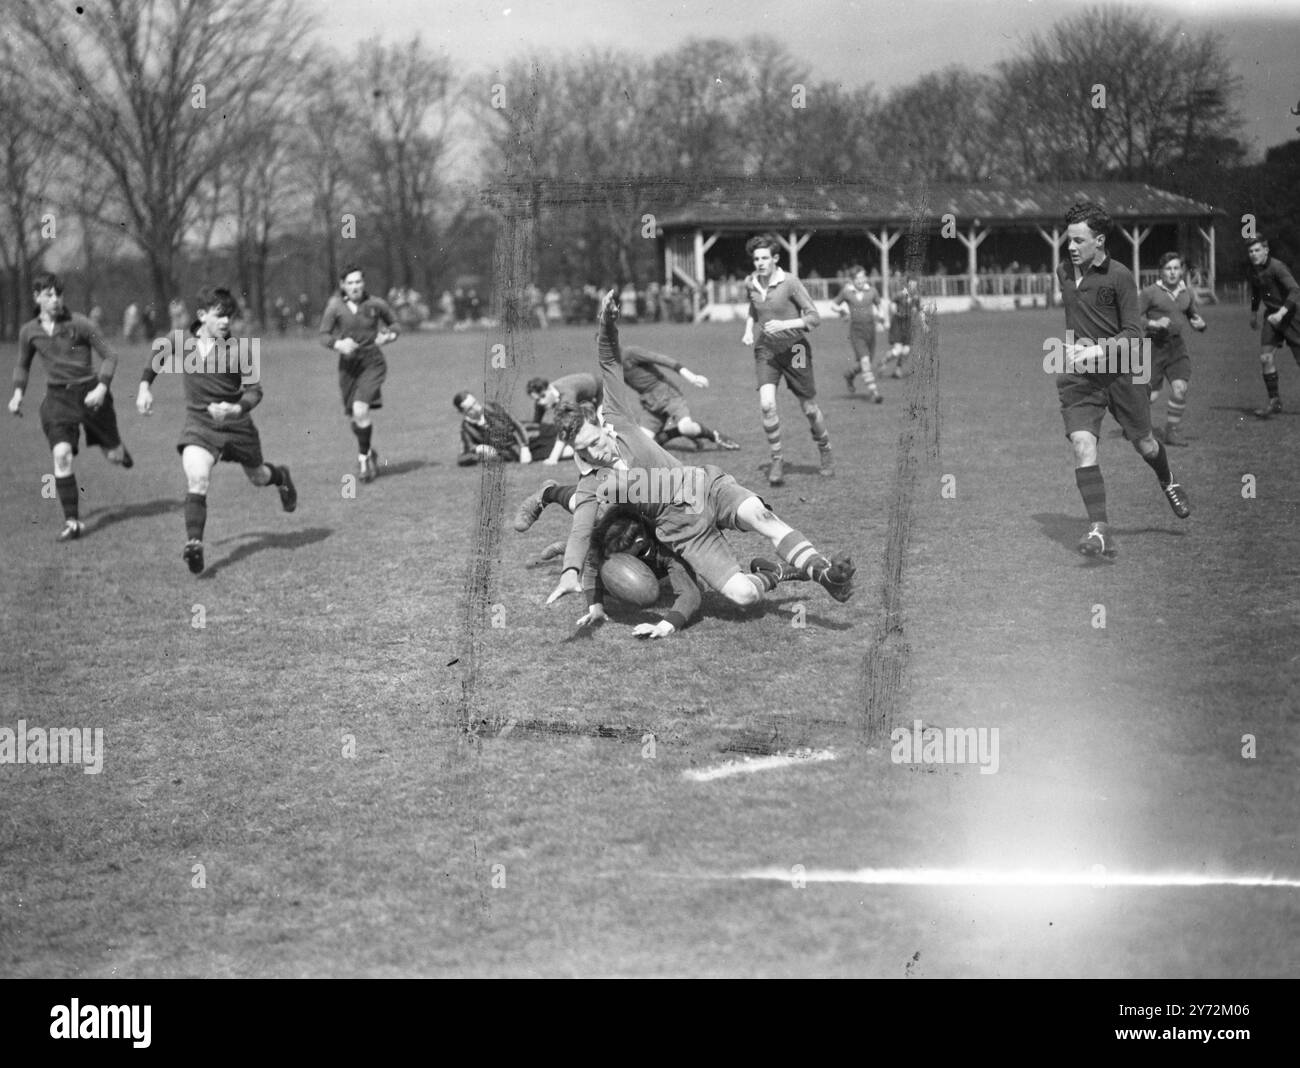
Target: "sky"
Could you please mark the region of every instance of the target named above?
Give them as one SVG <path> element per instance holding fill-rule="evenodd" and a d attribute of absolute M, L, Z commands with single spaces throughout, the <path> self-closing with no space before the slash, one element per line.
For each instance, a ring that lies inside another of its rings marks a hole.
<path fill-rule="evenodd" d="M 519 54 L 618 47 L 658 55 L 695 36 L 742 38 L 756 32 L 776 36 L 810 68 L 812 79 L 837 81 L 851 88 L 868 82 L 885 91 L 952 63 L 981 71 L 1017 54 L 1025 38 L 1092 5 L 1068 0 L 754 0 L 723 4 L 695 0 L 430 0 L 304 0 L 318 16 L 318 37 L 347 53 L 358 35 L 405 41 L 415 34 L 453 60 L 463 73 L 490 72 Z M 1244 85 L 1238 103 L 1244 122 L 1238 136 L 1256 152 L 1299 136 L 1300 118 L 1289 111 L 1300 106 L 1300 0 L 1156 0 L 1136 7 L 1180 23 L 1189 33 L 1210 30 L 1224 35 L 1226 52 Z"/>

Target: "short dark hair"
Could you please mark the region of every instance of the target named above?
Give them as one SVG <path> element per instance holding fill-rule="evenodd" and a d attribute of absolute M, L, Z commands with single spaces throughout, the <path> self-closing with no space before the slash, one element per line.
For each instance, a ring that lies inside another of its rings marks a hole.
<path fill-rule="evenodd" d="M 456 393 L 453 399 L 453 405 L 457 411 L 461 411 L 461 406 L 465 399 L 472 395 L 467 391 L 462 390 Z"/>
<path fill-rule="evenodd" d="M 54 289 L 60 296 L 64 290 L 64 285 L 62 280 L 58 275 L 51 272 L 43 272 L 34 276 L 31 281 L 32 293 L 37 294 L 47 289 Z"/>
<path fill-rule="evenodd" d="M 850 267 L 848 273 L 850 278 L 856 277 L 857 273 L 867 273 L 865 267 L 859 264 L 857 264 Z"/>
<path fill-rule="evenodd" d="M 750 237 L 745 246 L 746 255 L 751 257 L 758 249 L 767 248 L 771 250 L 774 258 L 778 257 L 781 250 L 780 242 L 773 233 L 763 233 Z"/>
<path fill-rule="evenodd" d="M 364 277 L 364 271 L 360 266 L 353 263 L 348 263 L 341 268 L 339 275 L 339 280 L 343 281 L 346 277 L 352 273 L 362 273 Z"/>
<path fill-rule="evenodd" d="M 546 378 L 538 376 L 530 379 L 526 385 L 526 392 L 530 395 L 537 393 L 544 393 L 549 386 L 549 382 Z"/>
<path fill-rule="evenodd" d="M 1162 255 L 1159 260 L 1159 266 L 1162 268 L 1172 261 L 1176 260 L 1181 263 L 1185 262 L 1183 257 L 1178 251 L 1169 251 Z"/>
<path fill-rule="evenodd" d="M 1249 239 L 1245 243 L 1247 250 L 1255 244 L 1259 244 L 1263 246 L 1265 250 L 1269 250 L 1270 246 L 1268 239 L 1262 235 L 1258 235 Z"/>
<path fill-rule="evenodd" d="M 557 408 L 555 418 L 557 437 L 566 444 L 570 444 L 584 425 L 598 425 L 595 406 L 588 402 L 563 402 Z"/>
<path fill-rule="evenodd" d="M 233 318 L 239 314 L 239 304 L 228 288 L 213 286 L 205 286 L 199 292 L 196 298 L 195 309 L 196 314 L 213 309 L 217 309 L 219 313 L 224 313 Z"/>
<path fill-rule="evenodd" d="M 610 511 L 602 520 L 593 534 L 593 543 L 597 546 L 606 560 L 612 555 L 631 551 L 638 538 L 645 538 L 649 545 L 653 545 L 655 538 L 654 531 L 634 511 L 622 506 L 618 506 Z"/>
<path fill-rule="evenodd" d="M 1113 225 L 1111 217 L 1100 205 L 1089 201 L 1078 201 L 1067 212 L 1065 218 L 1066 227 L 1079 223 L 1085 223 L 1094 235 L 1104 238 L 1108 236 Z"/>

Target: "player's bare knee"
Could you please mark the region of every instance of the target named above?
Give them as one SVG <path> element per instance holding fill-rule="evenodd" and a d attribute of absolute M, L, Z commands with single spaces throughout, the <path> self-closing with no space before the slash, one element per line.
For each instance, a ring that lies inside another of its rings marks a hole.
<path fill-rule="evenodd" d="M 800 403 L 806 417 L 811 420 L 819 418 L 821 414 L 819 407 L 815 400 L 805 400 Z"/>
<path fill-rule="evenodd" d="M 687 417 L 679 420 L 677 426 L 679 433 L 688 437 L 694 436 L 700 434 L 700 425 L 691 418 Z"/>
<path fill-rule="evenodd" d="M 192 494 L 205 495 L 208 493 L 210 478 L 206 476 L 187 475 L 187 491 Z"/>
<path fill-rule="evenodd" d="M 1173 399 L 1180 404 L 1185 401 L 1187 393 L 1188 383 L 1182 380 L 1176 380 L 1171 385 L 1171 391 Z"/>
<path fill-rule="evenodd" d="M 777 414 L 777 406 L 775 400 L 766 403 L 760 400 L 760 407 L 761 413 L 765 416 L 773 416 Z"/>
<path fill-rule="evenodd" d="M 1147 435 L 1139 439 L 1133 443 L 1138 452 L 1145 457 L 1153 457 L 1158 454 L 1160 447 L 1153 434 L 1149 433 Z"/>
<path fill-rule="evenodd" d="M 56 477 L 65 477 L 71 474 L 72 470 L 73 453 L 71 445 L 64 443 L 59 443 L 52 448 L 52 461 Z"/>
<path fill-rule="evenodd" d="M 369 417 L 370 409 L 368 405 L 361 403 L 354 403 L 352 410 L 352 420 L 360 429 L 364 429 L 369 425 L 370 421 Z"/>
<path fill-rule="evenodd" d="M 271 480 L 271 475 L 270 468 L 264 464 L 253 467 L 245 467 L 244 470 L 247 477 L 252 484 L 259 487 L 266 486 Z"/>

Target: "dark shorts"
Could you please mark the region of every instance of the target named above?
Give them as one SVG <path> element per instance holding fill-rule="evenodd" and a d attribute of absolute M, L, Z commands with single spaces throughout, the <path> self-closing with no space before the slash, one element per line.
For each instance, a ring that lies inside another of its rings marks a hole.
<path fill-rule="evenodd" d="M 208 416 L 195 412 L 187 412 L 186 419 L 177 448 L 178 453 L 192 445 L 206 449 L 217 461 L 238 463 L 246 467 L 260 466 L 264 463 L 259 434 L 249 414 L 218 424 Z"/>
<path fill-rule="evenodd" d="M 895 316 L 891 321 L 889 332 L 889 339 L 891 344 L 898 344 L 910 346 L 912 341 L 912 322 L 910 316 Z"/>
<path fill-rule="evenodd" d="M 860 361 L 863 357 L 874 358 L 876 342 L 876 330 L 872 327 L 863 326 L 859 327 L 855 326 L 850 330 L 849 337 L 855 360 Z"/>
<path fill-rule="evenodd" d="M 554 447 L 557 437 L 557 429 L 553 423 L 525 423 L 525 429 L 528 435 L 530 451 L 543 454 L 540 458 L 544 459 Z"/>
<path fill-rule="evenodd" d="M 1152 346 L 1152 369 L 1149 388 L 1153 393 L 1160 388 L 1165 381 L 1171 382 L 1179 380 L 1186 382 L 1191 378 L 1191 363 L 1185 343 L 1180 336 L 1164 346 Z"/>
<path fill-rule="evenodd" d="M 1097 375 L 1057 374 L 1056 381 L 1067 436 L 1077 431 L 1087 431 L 1100 440 L 1100 430 L 1105 413 L 1109 410 L 1131 443 L 1151 434 L 1149 390 L 1146 385 L 1135 385 L 1127 375 Z"/>
<path fill-rule="evenodd" d="M 766 384 L 778 384 L 784 379 L 792 393 L 801 400 L 814 400 L 816 395 L 811 346 L 807 340 L 802 340 L 784 352 L 774 353 L 759 349 L 755 350 L 757 386 L 761 387 Z"/>
<path fill-rule="evenodd" d="M 121 444 L 111 390 L 106 395 L 103 403 L 97 411 L 86 408 L 84 401 L 85 396 L 98 385 L 97 381 L 66 386 L 49 385 L 40 409 L 42 429 L 51 448 L 60 443 L 71 444 L 74 456 L 78 453 L 81 430 L 84 426 L 87 445 L 113 450 Z"/>
<path fill-rule="evenodd" d="M 741 570 L 734 554 L 721 533 L 721 529 L 738 529 L 737 514 L 743 502 L 757 495 L 736 482 L 735 478 L 714 465 L 690 469 L 698 475 L 691 484 L 701 490 L 699 508 L 676 508 L 662 515 L 656 524 L 656 533 L 660 542 L 677 555 L 707 584 L 718 591 Z"/>
<path fill-rule="evenodd" d="M 690 416 L 689 407 L 682 393 L 670 384 L 660 383 L 639 398 L 641 406 L 654 422 L 652 429 L 659 430 L 667 426 L 676 426 L 681 420 Z"/>
<path fill-rule="evenodd" d="M 1261 333 L 1261 348 L 1266 349 L 1274 349 L 1286 343 L 1300 360 L 1300 313 L 1293 313 L 1289 319 L 1285 320 L 1280 330 L 1268 322 L 1266 316 L 1263 317 Z"/>
<path fill-rule="evenodd" d="M 381 387 L 386 376 L 387 366 L 382 353 L 371 353 L 359 358 L 341 358 L 339 362 L 339 382 L 345 414 L 351 415 L 354 402 L 366 403 L 370 408 L 382 408 Z"/>

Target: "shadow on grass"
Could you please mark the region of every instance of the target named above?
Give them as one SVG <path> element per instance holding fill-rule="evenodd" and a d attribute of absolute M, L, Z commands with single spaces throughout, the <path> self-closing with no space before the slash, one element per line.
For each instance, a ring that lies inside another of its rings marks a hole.
<path fill-rule="evenodd" d="M 1031 517 L 1039 523 L 1043 536 L 1078 555 L 1078 542 L 1089 526 L 1086 519 L 1058 513 L 1037 513 Z M 1122 539 L 1132 536 L 1151 534 L 1160 534 L 1180 538 L 1186 536 L 1185 530 L 1161 526 L 1136 528 L 1118 527 L 1111 523 L 1112 532 L 1120 543 L 1120 555 L 1122 559 L 1124 547 Z M 1081 557 L 1085 564 L 1094 566 L 1111 564 L 1115 560 L 1102 557 Z"/>
<path fill-rule="evenodd" d="M 86 517 L 90 531 L 99 532 L 118 523 L 135 519 L 146 518 L 181 511 L 184 503 L 177 498 L 164 498 L 120 507 L 108 507 L 91 511 Z"/>
<path fill-rule="evenodd" d="M 299 531 L 281 532 L 262 532 L 239 536 L 254 539 L 238 547 L 228 555 L 209 566 L 198 578 L 203 581 L 213 578 L 221 571 L 261 551 L 268 549 L 284 549 L 293 550 L 322 541 L 333 533 L 332 528 L 317 527 Z"/>
<path fill-rule="evenodd" d="M 411 473 L 426 467 L 442 465 L 437 461 L 415 459 L 390 464 L 382 461 L 379 468 L 378 481 Z"/>
<path fill-rule="evenodd" d="M 1263 423 L 1280 417 L 1295 416 L 1296 412 L 1285 410 L 1279 413 L 1270 413 L 1267 418 L 1259 416 L 1257 412 L 1263 410 L 1263 403 L 1259 405 L 1209 405 L 1210 411 L 1221 411 L 1232 412 L 1242 417 L 1249 417 L 1250 421 Z"/>

